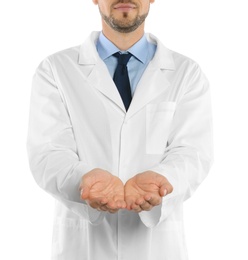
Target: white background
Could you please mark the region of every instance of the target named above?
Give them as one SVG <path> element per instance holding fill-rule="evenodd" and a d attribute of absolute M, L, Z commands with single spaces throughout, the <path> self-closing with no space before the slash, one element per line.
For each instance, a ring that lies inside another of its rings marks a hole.
<path fill-rule="evenodd" d="M 248 66 L 247 35 L 248 20 L 246 0 L 187 0 L 157 0 L 151 7 L 150 15 L 146 23 L 146 31 L 151 32 L 160 38 L 167 47 L 192 58 L 200 64 L 211 84 L 214 121 L 215 151 L 215 163 L 209 176 L 190 200 L 185 203 L 185 228 L 190 260 L 229 260 L 233 259 L 248 260 L 248 166 L 247 139 L 248 131 Z M 36 67 L 46 56 L 63 49 L 81 44 L 92 30 L 100 30 L 101 26 L 97 7 L 89 0 L 21 0 L 1 1 L 0 8 L 0 77 L 1 81 L 0 110 L 1 129 L 0 142 L 1 161 L 0 166 L 1 175 L 0 196 L 1 201 L 0 226 L 0 259 L 7 260 L 17 259 L 38 260 L 50 259 L 50 252 L 52 236 L 53 208 L 54 200 L 36 185 L 29 171 L 25 146 L 26 141 L 31 80 Z"/>

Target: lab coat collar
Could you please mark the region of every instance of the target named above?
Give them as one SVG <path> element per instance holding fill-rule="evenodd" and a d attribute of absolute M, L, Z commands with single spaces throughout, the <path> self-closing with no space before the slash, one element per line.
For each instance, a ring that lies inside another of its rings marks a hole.
<path fill-rule="evenodd" d="M 154 57 L 151 62 L 152 65 L 158 67 L 163 70 L 175 70 L 175 65 L 174 60 L 172 54 L 172 52 L 164 46 L 160 40 L 152 34 L 148 33 L 146 33 L 147 40 L 157 45 L 157 49 Z"/>
<path fill-rule="evenodd" d="M 174 60 L 170 51 L 160 42 L 158 38 L 151 34 L 147 33 L 146 34 L 147 40 L 157 45 L 157 50 L 153 59 L 151 62 L 161 69 L 175 70 L 175 67 Z M 99 60 L 99 56 L 95 47 L 100 34 L 101 33 L 96 31 L 91 33 L 90 37 L 82 44 L 80 48 L 79 59 L 79 64 L 84 65 L 91 65 L 96 64 Z M 163 53 L 163 55 L 160 54 Z"/>
<path fill-rule="evenodd" d="M 101 32 L 92 32 L 88 38 L 86 40 L 80 47 L 79 58 L 79 64 L 84 65 L 91 65 L 96 64 L 98 59 L 100 58 L 97 52 L 96 47 L 97 41 L 99 37 L 100 33 Z"/>
<path fill-rule="evenodd" d="M 166 77 L 165 70 L 175 70 L 175 63 L 171 51 L 166 48 L 156 37 L 150 34 L 146 34 L 147 39 L 157 44 L 157 49 L 153 59 L 152 59 L 144 73 L 137 87 L 130 106 L 127 112 L 126 111 L 118 91 L 111 77 L 105 64 L 100 57 L 96 49 L 96 45 L 100 32 L 92 32 L 89 38 L 81 45 L 78 62 L 81 66 L 81 69 L 87 78 L 89 85 L 93 86 L 105 96 L 117 105 L 128 118 L 132 117 L 137 112 L 148 103 L 166 90 L 170 84 Z"/>

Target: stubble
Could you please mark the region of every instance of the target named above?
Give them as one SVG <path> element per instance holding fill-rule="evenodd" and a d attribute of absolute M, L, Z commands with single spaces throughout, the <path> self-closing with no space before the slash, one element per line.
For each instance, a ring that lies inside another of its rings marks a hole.
<path fill-rule="evenodd" d="M 149 13 L 146 13 L 142 15 L 138 15 L 132 19 L 129 18 L 129 14 L 124 12 L 122 15 L 123 15 L 123 19 L 116 19 L 112 14 L 109 16 L 107 16 L 101 12 L 100 7 L 99 9 L 101 16 L 106 23 L 113 29 L 121 33 L 129 33 L 135 31 L 145 20 L 148 14 Z"/>

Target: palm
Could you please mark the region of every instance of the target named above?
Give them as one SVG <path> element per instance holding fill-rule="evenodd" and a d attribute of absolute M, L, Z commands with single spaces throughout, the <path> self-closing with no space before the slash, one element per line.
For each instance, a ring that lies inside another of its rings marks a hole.
<path fill-rule="evenodd" d="M 105 174 L 107 175 L 102 174 L 97 176 L 93 176 L 93 179 L 89 180 L 88 181 L 92 183 L 92 185 L 89 192 L 89 199 L 105 198 L 109 200 L 113 199 L 115 201 L 122 199 L 124 199 L 124 190 L 122 181 L 117 177 L 116 176 Z"/>
<path fill-rule="evenodd" d="M 83 191 L 81 195 L 82 199 L 86 200 L 91 207 L 101 210 L 106 211 L 113 213 L 117 211 L 118 209 L 127 207 L 124 199 L 124 187 L 122 181 L 117 177 L 113 175 L 106 171 L 99 169 L 95 169 L 83 176 L 81 184 L 81 188 Z"/>
<path fill-rule="evenodd" d="M 162 200 L 162 195 L 164 191 L 164 186 L 167 181 L 165 177 L 156 173 L 151 171 L 149 171 L 139 174 L 138 174 L 129 180 L 128 181 L 125 186 L 125 200 L 127 204 L 127 209 L 134 210 L 138 212 L 142 210 L 149 210 L 153 207 L 160 204 Z"/>
<path fill-rule="evenodd" d="M 139 174 L 141 175 L 137 175 L 131 179 L 127 182 L 125 188 L 126 192 L 126 196 L 135 196 L 142 197 L 149 194 L 152 195 L 159 195 L 159 187 L 155 180 L 155 177 L 151 174 L 144 174 L 146 175 Z"/>

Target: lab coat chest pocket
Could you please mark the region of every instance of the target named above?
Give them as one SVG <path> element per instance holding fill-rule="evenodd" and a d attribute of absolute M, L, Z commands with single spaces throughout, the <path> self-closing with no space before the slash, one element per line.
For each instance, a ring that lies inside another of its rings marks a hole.
<path fill-rule="evenodd" d="M 175 102 L 163 102 L 156 104 L 148 104 L 146 108 L 146 154 L 161 154 L 164 152 L 169 134 L 175 110 L 176 104 Z"/>

